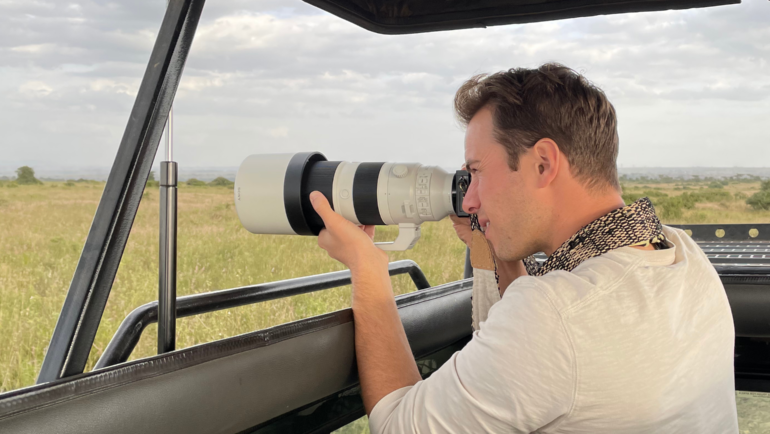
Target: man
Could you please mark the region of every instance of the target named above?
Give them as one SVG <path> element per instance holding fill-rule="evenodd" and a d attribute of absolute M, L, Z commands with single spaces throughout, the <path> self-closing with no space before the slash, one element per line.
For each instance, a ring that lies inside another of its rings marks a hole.
<path fill-rule="evenodd" d="M 616 113 L 603 92 L 570 69 L 555 63 L 535 69 L 518 69 L 472 78 L 459 89 L 455 101 L 456 112 L 467 128 L 465 144 L 466 168 L 473 176 L 463 204 L 489 243 L 499 278 L 499 300 L 478 319 L 472 340 L 429 378 L 421 381 L 396 309 L 387 271 L 388 256 L 372 244 L 373 227 L 359 228 L 332 211 L 323 195 L 314 191 L 310 199 L 327 226 L 319 237 L 319 245 L 351 269 L 357 359 L 364 403 L 373 433 L 738 433 L 733 374 L 734 329 L 729 305 L 719 278 L 698 246 L 681 231 L 661 226 L 646 198 L 624 207 L 616 170 L 618 143 Z M 481 233 L 471 234 L 455 219 L 458 234 L 475 249 L 485 247 Z M 527 259 L 540 250 L 550 256 L 541 266 Z M 494 279 L 477 279 L 480 286 Z"/>

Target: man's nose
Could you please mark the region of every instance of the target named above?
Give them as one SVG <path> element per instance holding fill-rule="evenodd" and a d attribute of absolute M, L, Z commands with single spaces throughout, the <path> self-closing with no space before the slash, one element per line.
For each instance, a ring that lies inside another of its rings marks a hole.
<path fill-rule="evenodd" d="M 477 191 L 476 183 L 472 182 L 471 183 L 463 199 L 463 211 L 469 214 L 477 214 L 480 207 L 480 203 Z"/>

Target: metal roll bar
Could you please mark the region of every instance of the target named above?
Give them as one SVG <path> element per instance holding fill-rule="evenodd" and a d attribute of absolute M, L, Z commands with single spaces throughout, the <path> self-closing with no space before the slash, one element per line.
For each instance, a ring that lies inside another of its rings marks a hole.
<path fill-rule="evenodd" d="M 121 142 L 90 229 L 38 377 L 37 384 L 82 373 L 84 369 L 121 260 L 122 255 L 157 151 L 164 126 L 180 80 L 204 4 L 204 0 L 170 0 L 165 14 Z"/>
<path fill-rule="evenodd" d="M 349 270 L 279 281 L 180 297 L 176 299 L 176 317 L 186 317 L 297 295 L 343 286 L 351 283 L 351 275 Z M 136 308 L 123 321 L 95 366 L 95 370 L 127 361 L 147 326 L 158 321 L 158 302 L 154 301 Z M 418 264 L 410 260 L 404 260 L 389 263 L 389 275 L 409 274 L 418 290 L 430 288 L 430 284 Z"/>

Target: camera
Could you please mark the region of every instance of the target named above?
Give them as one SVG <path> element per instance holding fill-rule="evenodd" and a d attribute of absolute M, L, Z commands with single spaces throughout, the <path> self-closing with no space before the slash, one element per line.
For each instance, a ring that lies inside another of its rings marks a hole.
<path fill-rule="evenodd" d="M 317 235 L 324 227 L 323 221 L 310 204 L 309 195 L 312 191 L 319 191 L 326 197 L 334 211 L 357 225 L 399 225 L 399 234 L 395 241 L 375 244 L 384 250 L 405 250 L 413 247 L 420 236 L 420 225 L 427 221 L 438 221 L 450 215 L 467 216 L 462 210 L 463 199 L 471 180 L 469 173 L 463 170 L 450 172 L 436 166 L 428 166 L 416 163 L 327 161 L 324 155 L 316 151 L 292 154 L 258 154 L 247 157 L 238 169 L 234 189 L 236 209 L 241 223 L 251 233 L 262 234 Z"/>

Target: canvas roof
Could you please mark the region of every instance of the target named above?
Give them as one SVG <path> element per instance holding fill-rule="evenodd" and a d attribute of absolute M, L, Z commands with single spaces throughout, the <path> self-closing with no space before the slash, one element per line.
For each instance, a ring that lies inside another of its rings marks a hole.
<path fill-rule="evenodd" d="M 308 3 L 320 8 L 371 31 L 384 34 L 401 34 L 483 27 L 507 24 L 513 24 L 620 13 L 696 8 L 740 3 L 740 0 L 304 0 Z"/>

